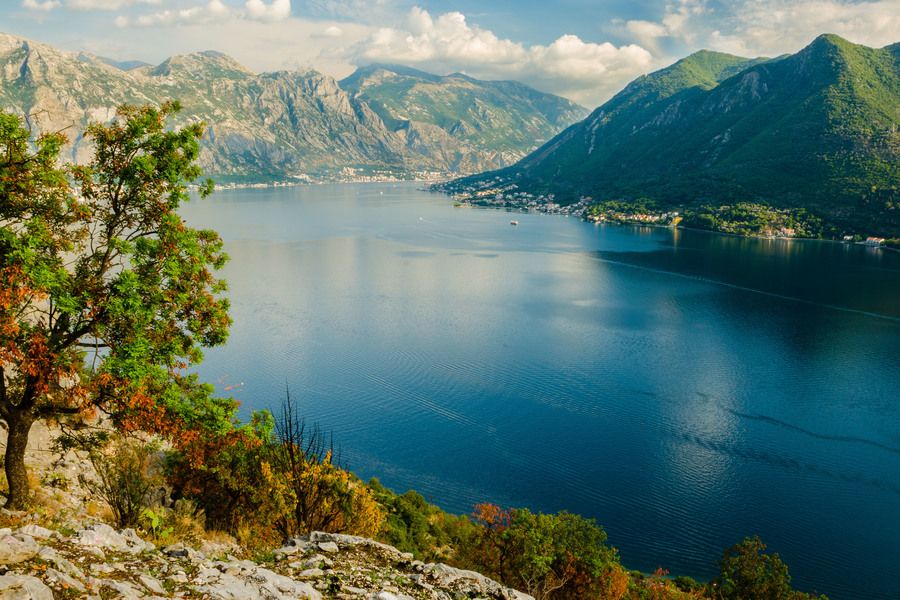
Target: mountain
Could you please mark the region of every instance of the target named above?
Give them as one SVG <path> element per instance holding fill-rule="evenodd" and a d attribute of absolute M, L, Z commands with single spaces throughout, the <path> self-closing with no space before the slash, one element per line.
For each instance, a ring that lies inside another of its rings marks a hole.
<path fill-rule="evenodd" d="M 834 35 L 822 35 L 796 54 L 770 59 L 748 59 L 707 51 L 698 52 L 663 70 L 638 78 L 581 122 L 569 128 L 512 167 L 451 183 L 448 190 L 511 186 L 533 194 L 553 192 L 558 203 L 574 202 L 584 195 L 596 200 L 649 198 L 664 207 L 714 206 L 743 201 L 758 202 L 780 208 L 803 208 L 841 230 L 900 235 L 900 43 L 879 49 L 856 45 Z"/>
<path fill-rule="evenodd" d="M 256 74 L 221 52 L 205 52 L 172 57 L 158 65 L 121 63 L 83 53 L 74 54 L 10 35 L 0 34 L 0 108 L 25 116 L 34 133 L 65 130 L 71 142 L 67 150 L 73 160 L 85 160 L 90 151 L 80 135 L 89 121 L 111 119 L 117 105 L 179 99 L 184 107 L 176 122 L 206 121 L 208 128 L 201 156 L 201 167 L 219 180 L 250 181 L 276 180 L 302 176 L 332 177 L 349 172 L 363 174 L 386 170 L 401 177 L 424 172 L 467 174 L 511 164 L 565 127 L 587 115 L 587 110 L 568 101 L 512 82 L 484 82 L 460 76 L 440 77 L 398 67 L 367 67 L 341 82 L 315 71 L 284 71 Z M 403 85 L 387 85 L 390 80 L 404 81 Z"/>
<path fill-rule="evenodd" d="M 405 67 L 392 65 L 371 65 L 359 69 L 351 76 L 341 81 L 341 86 L 361 101 L 366 102 L 393 131 L 416 127 L 436 127 L 484 152 L 500 152 L 507 161 L 525 148 L 535 149 L 540 141 L 545 141 L 569 125 L 585 117 L 588 113 L 585 109 L 559 97 L 541 93 L 520 83 L 509 81 L 483 82 L 458 73 L 442 77 Z"/>

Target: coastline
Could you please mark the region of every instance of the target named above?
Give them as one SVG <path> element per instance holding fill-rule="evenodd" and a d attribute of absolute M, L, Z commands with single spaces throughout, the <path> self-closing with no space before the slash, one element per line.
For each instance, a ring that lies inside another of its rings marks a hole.
<path fill-rule="evenodd" d="M 712 229 L 682 225 L 677 212 L 665 213 L 661 216 L 653 215 L 653 220 L 621 218 L 591 218 L 590 209 L 599 205 L 583 199 L 574 204 L 560 205 L 553 202 L 543 203 L 534 203 L 524 206 L 503 201 L 471 201 L 471 197 L 465 197 L 437 188 L 432 185 L 423 190 L 444 195 L 453 200 L 455 206 L 474 208 L 503 210 L 528 214 L 551 214 L 569 217 L 574 216 L 584 221 L 599 225 L 609 224 L 614 225 L 648 227 L 703 232 L 748 239 L 814 241 L 861 246 L 878 250 L 900 252 L 900 247 L 894 247 L 889 243 L 871 244 L 863 241 L 867 236 L 860 233 L 853 233 L 854 240 L 840 239 L 836 237 L 819 237 L 799 235 L 771 235 L 740 233 L 719 229 Z M 665 216 L 673 214 L 677 217 L 675 222 L 660 222 Z"/>

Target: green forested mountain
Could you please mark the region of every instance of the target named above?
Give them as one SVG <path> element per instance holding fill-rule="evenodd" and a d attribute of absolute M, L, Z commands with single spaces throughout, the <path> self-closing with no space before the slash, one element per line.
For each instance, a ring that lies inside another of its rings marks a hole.
<path fill-rule="evenodd" d="M 315 71 L 286 71 L 256 74 L 222 53 L 205 52 L 173 57 L 159 65 L 120 63 L 85 54 L 73 54 L 13 36 L 0 34 L 0 108 L 26 116 L 34 133 L 65 130 L 71 142 L 67 150 L 76 161 L 89 155 L 80 135 L 88 121 L 109 119 L 119 103 L 146 103 L 178 98 L 184 106 L 179 121 L 203 120 L 209 125 L 200 161 L 205 171 L 222 180 L 272 180 L 304 175 L 331 177 L 350 167 L 360 174 L 386 169 L 403 176 L 425 171 L 464 174 L 510 165 L 567 126 L 587 115 L 587 110 L 564 99 L 509 82 L 483 82 L 461 76 L 440 77 L 398 68 L 365 68 L 342 83 Z"/>
<path fill-rule="evenodd" d="M 900 235 L 900 43 L 879 49 L 853 44 L 835 35 L 822 35 L 797 54 L 770 59 L 747 59 L 706 51 L 696 53 L 667 68 L 635 80 L 611 100 L 512 167 L 454 182 L 448 189 L 477 189 L 516 185 L 520 191 L 555 194 L 558 202 L 573 202 L 586 195 L 596 200 L 647 198 L 664 207 L 718 205 L 747 201 L 787 208 L 803 207 L 841 230 Z"/>

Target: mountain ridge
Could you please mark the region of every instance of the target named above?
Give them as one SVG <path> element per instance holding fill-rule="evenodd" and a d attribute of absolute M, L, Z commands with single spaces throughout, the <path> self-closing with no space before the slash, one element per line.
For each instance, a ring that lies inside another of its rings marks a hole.
<path fill-rule="evenodd" d="M 564 99 L 525 88 L 510 91 L 505 83 L 470 81 L 467 85 L 492 100 L 480 104 L 456 86 L 452 89 L 442 76 L 430 76 L 452 107 L 436 116 L 439 107 L 429 107 L 401 122 L 385 121 L 377 110 L 384 102 L 371 89 L 365 97 L 343 88 L 336 79 L 313 70 L 254 73 L 229 56 L 213 50 L 173 56 L 157 65 L 136 65 L 124 71 L 118 62 L 84 53 L 72 53 L 9 34 L 0 34 L 0 108 L 24 116 L 35 133 L 66 130 L 72 140 L 66 151 L 72 160 L 81 161 L 90 154 L 81 135 L 88 122 L 109 120 L 122 103 L 156 103 L 175 98 L 184 106 L 175 124 L 201 120 L 207 123 L 208 134 L 202 145 L 201 162 L 204 171 L 223 181 L 262 181 L 356 177 L 370 175 L 405 178 L 441 174 L 468 174 L 511 164 L 535 147 L 536 140 L 548 139 L 565 126 L 587 115 L 587 110 Z M 519 137 L 503 133 L 511 124 L 528 124 Z M 425 73 L 404 67 L 405 77 Z M 541 108 L 556 105 L 559 114 Z"/>
<path fill-rule="evenodd" d="M 806 209 L 827 221 L 836 230 L 900 235 L 900 58 L 897 43 L 878 50 L 855 44 L 834 35 L 822 35 L 797 53 L 769 59 L 743 59 L 715 53 L 696 53 L 660 71 L 638 78 L 587 117 L 511 167 L 467 178 L 446 185 L 448 191 L 510 186 L 532 194 L 554 193 L 560 203 L 573 203 L 586 196 L 598 200 L 649 198 L 667 209 L 705 204 L 722 205 L 737 202 L 758 202 L 786 209 Z"/>

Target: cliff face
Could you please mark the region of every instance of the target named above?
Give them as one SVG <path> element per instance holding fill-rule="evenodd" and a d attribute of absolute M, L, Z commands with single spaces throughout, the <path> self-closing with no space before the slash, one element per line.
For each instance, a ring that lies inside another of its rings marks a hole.
<path fill-rule="evenodd" d="M 185 107 L 179 117 L 182 122 L 205 121 L 209 132 L 204 142 L 201 165 L 208 174 L 227 179 L 281 179 L 304 174 L 327 176 L 348 167 L 364 172 L 386 168 L 399 173 L 426 171 L 461 174 L 507 166 L 587 112 L 566 100 L 509 82 L 483 82 L 459 76 L 442 78 L 422 73 L 402 75 L 386 68 L 362 70 L 343 84 L 316 71 L 255 74 L 224 54 L 208 52 L 173 57 L 160 64 L 123 70 L 98 57 L 62 52 L 52 47 L 0 33 L 0 108 L 24 115 L 35 133 L 64 130 L 70 138 L 69 157 L 80 162 L 90 155 L 81 135 L 88 122 L 111 119 L 120 103 L 156 103 L 174 98 Z M 425 99 L 440 96 L 439 104 Z M 376 84 L 373 77 L 392 84 Z"/>

